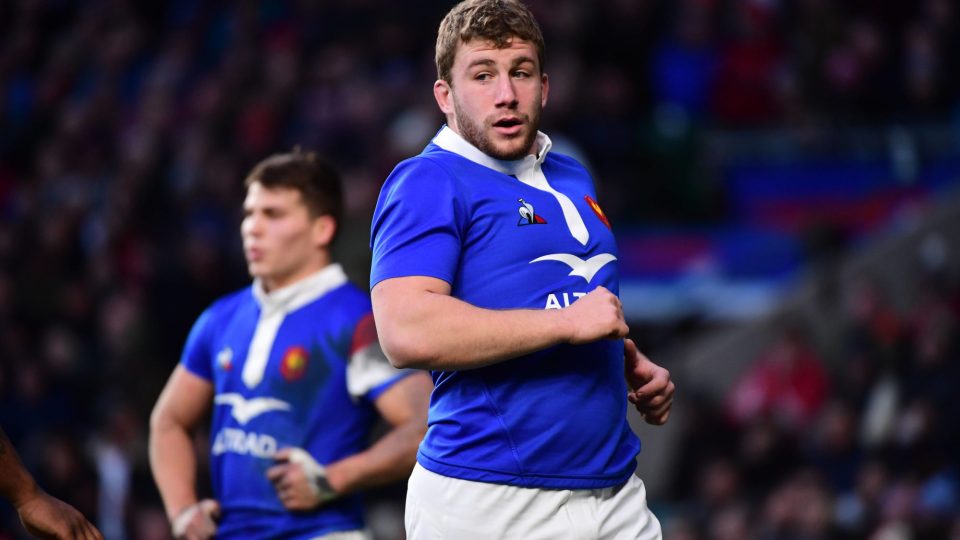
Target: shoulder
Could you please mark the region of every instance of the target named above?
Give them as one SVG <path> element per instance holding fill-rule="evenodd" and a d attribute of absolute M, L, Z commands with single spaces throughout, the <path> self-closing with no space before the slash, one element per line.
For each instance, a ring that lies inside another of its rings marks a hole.
<path fill-rule="evenodd" d="M 219 298 L 209 305 L 201 315 L 201 318 L 219 320 L 230 317 L 240 309 L 247 305 L 255 302 L 252 292 L 252 286 L 248 286 L 227 294 Z"/>
<path fill-rule="evenodd" d="M 245 311 L 245 306 L 255 303 L 250 286 L 244 288 L 219 298 L 204 310 L 195 321 L 185 346 L 185 352 L 203 349 L 209 343 L 211 339 L 225 328 L 234 320 L 238 313 Z M 250 316 L 255 316 L 256 310 L 249 309 Z"/>
<path fill-rule="evenodd" d="M 425 152 L 398 164 L 388 177 L 381 189 L 374 215 L 372 229 L 375 236 L 384 222 L 405 224 L 410 220 L 410 216 L 431 217 L 424 222 L 452 219 L 457 222 L 464 214 L 470 198 L 469 179 L 471 175 L 464 171 L 461 157 L 441 149 L 428 148 Z"/>
<path fill-rule="evenodd" d="M 555 152 L 550 152 L 545 159 L 545 166 L 552 168 L 560 172 L 575 175 L 581 175 L 589 179 L 591 178 L 590 173 L 582 163 L 576 159 L 568 155 Z"/>
<path fill-rule="evenodd" d="M 219 313 L 234 310 L 247 304 L 255 302 L 252 290 L 252 285 L 247 286 L 222 296 L 213 302 L 206 310 Z"/>
<path fill-rule="evenodd" d="M 303 307 L 305 318 L 310 321 L 310 325 L 323 332 L 349 332 L 358 322 L 372 311 L 372 307 L 369 295 L 351 282 L 347 282 L 331 290 Z"/>
<path fill-rule="evenodd" d="M 388 177 L 383 188 L 383 194 L 388 196 L 398 191 L 415 190 L 426 188 L 436 189 L 445 184 L 453 183 L 457 176 L 453 171 L 457 156 L 442 150 L 427 151 L 417 156 L 404 160 L 397 165 Z"/>
<path fill-rule="evenodd" d="M 371 303 L 369 295 L 366 291 L 361 289 L 352 282 L 349 281 L 329 292 L 332 308 L 345 313 L 358 314 L 362 314 L 371 311 Z"/>

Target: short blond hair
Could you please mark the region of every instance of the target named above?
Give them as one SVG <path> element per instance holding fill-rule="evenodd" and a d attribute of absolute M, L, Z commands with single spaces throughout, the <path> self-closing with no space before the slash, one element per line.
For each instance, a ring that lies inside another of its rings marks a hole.
<path fill-rule="evenodd" d="M 531 11 L 522 3 L 516 0 L 464 0 L 452 8 L 444 18 L 439 27 L 436 45 L 435 56 L 438 78 L 452 84 L 451 72 L 457 47 L 474 39 L 490 41 L 498 48 L 508 47 L 512 39 L 517 38 L 533 43 L 536 48 L 540 71 L 543 72 L 545 43 L 539 26 Z"/>

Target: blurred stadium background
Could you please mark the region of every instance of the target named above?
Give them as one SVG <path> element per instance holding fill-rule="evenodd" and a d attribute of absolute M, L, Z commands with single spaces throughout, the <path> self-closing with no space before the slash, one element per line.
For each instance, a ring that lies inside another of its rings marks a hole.
<path fill-rule="evenodd" d="M 635 425 L 645 440 L 639 468 L 669 539 L 960 539 L 960 370 L 957 323 L 960 307 L 960 11 L 954 1 L 881 2 L 864 0 L 529 0 L 545 32 L 551 93 L 543 127 L 561 150 L 579 156 L 595 171 L 601 202 L 619 237 L 624 301 L 633 335 L 651 357 L 671 368 L 679 388 L 674 416 L 664 429 Z M 224 1 L 10 0 L 0 4 L 0 421 L 45 489 L 80 508 L 112 539 L 167 539 L 166 522 L 147 467 L 145 443 L 148 412 L 177 358 L 189 325 L 210 300 L 247 282 L 238 235 L 243 174 L 262 157 L 298 144 L 327 154 L 344 171 L 349 216 L 337 251 L 356 283 L 367 281 L 369 220 L 380 184 L 397 161 L 420 150 L 442 122 L 429 89 L 435 77 L 432 54 L 436 27 L 453 0 L 389 2 L 374 0 Z M 402 485 L 371 493 L 371 524 L 378 539 L 402 538 Z M 0 507 L 0 540 L 23 537 L 10 506 Z"/>

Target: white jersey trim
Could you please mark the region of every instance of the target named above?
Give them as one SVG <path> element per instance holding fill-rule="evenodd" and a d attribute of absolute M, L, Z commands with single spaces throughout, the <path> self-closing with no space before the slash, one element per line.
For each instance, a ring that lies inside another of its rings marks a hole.
<path fill-rule="evenodd" d="M 261 309 L 260 315 L 242 372 L 242 379 L 247 388 L 255 388 L 262 380 L 275 337 L 287 313 L 294 311 L 347 282 L 347 277 L 339 263 L 333 263 L 305 279 L 268 293 L 264 289 L 260 279 L 255 280 L 252 288 L 254 297 Z"/>
<path fill-rule="evenodd" d="M 486 154 L 474 146 L 448 126 L 444 126 L 431 142 L 443 149 L 457 154 L 476 163 L 507 175 L 515 176 L 518 180 L 531 187 L 551 194 L 558 202 L 570 233 L 582 245 L 586 245 L 589 240 L 589 233 L 582 217 L 571 200 L 566 195 L 555 190 L 549 183 L 542 171 L 542 164 L 553 143 L 546 134 L 538 131 L 536 143 L 539 151 L 536 155 L 530 155 L 518 160 L 509 161 L 496 159 Z"/>
<path fill-rule="evenodd" d="M 405 372 L 392 366 L 383 351 L 378 340 L 374 340 L 373 342 L 357 351 L 351 357 L 347 366 L 347 387 L 350 395 L 356 398 L 360 398 L 372 389 Z"/>

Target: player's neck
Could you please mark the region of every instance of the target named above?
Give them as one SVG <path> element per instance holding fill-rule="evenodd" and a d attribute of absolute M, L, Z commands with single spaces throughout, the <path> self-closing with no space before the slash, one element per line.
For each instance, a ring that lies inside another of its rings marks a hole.
<path fill-rule="evenodd" d="M 329 256 L 325 256 L 302 266 L 295 271 L 283 276 L 262 276 L 260 280 L 263 290 L 268 294 L 273 292 L 293 285 L 311 277 L 331 265 L 333 262 Z"/>

